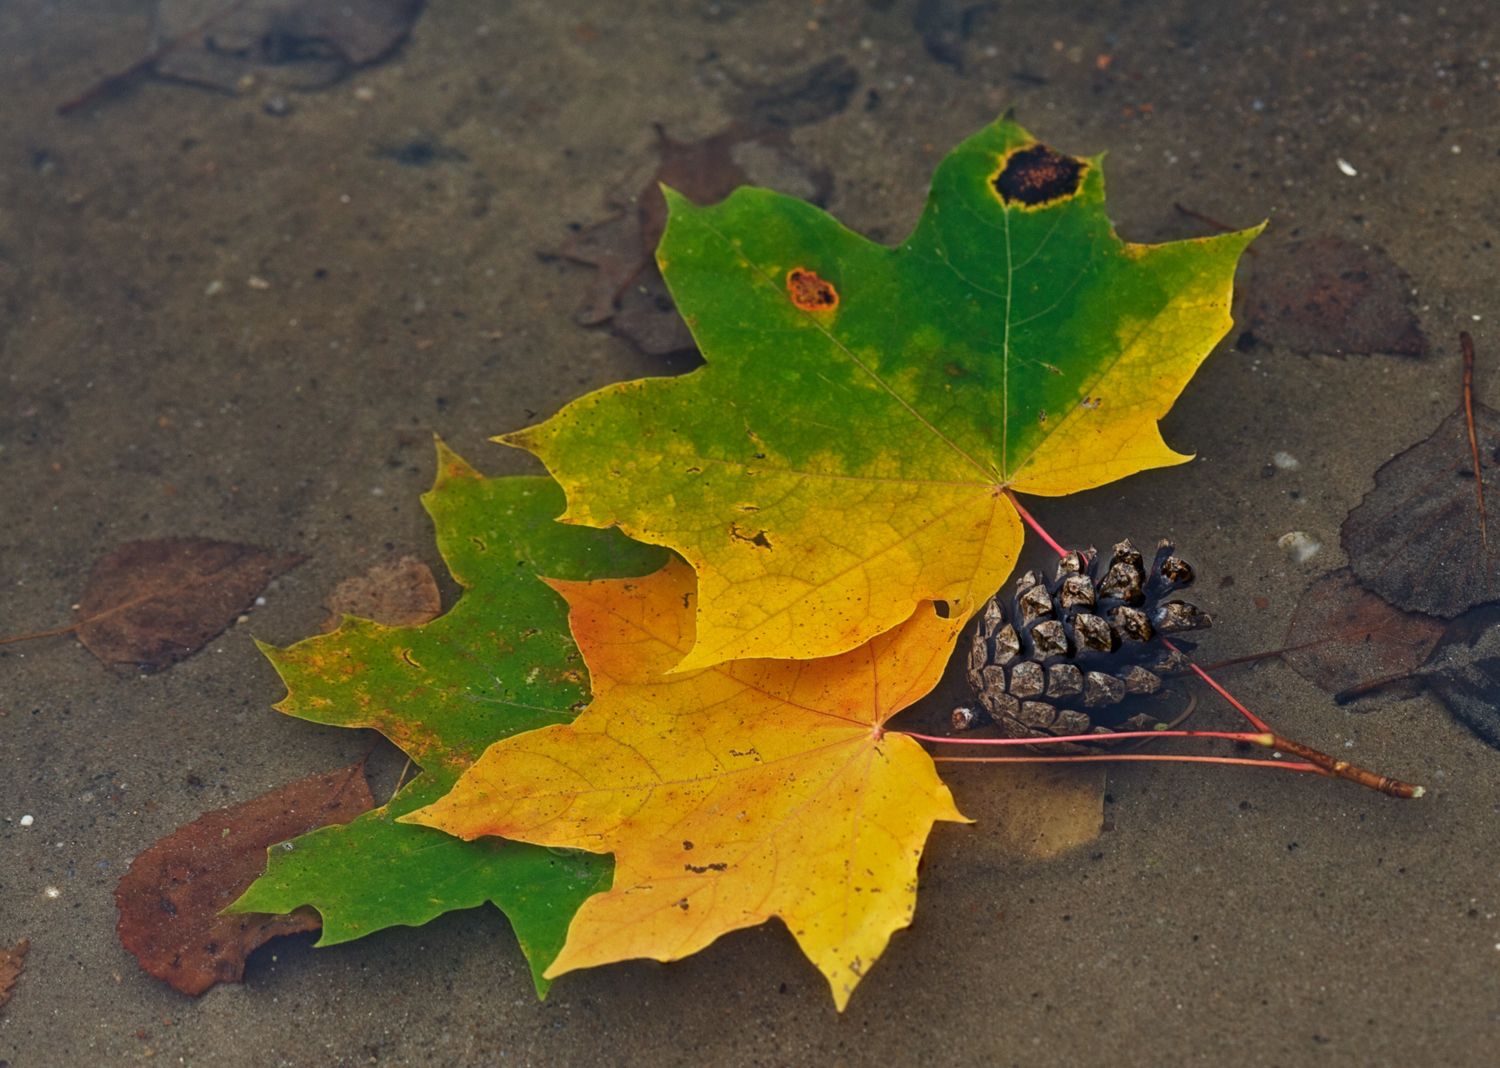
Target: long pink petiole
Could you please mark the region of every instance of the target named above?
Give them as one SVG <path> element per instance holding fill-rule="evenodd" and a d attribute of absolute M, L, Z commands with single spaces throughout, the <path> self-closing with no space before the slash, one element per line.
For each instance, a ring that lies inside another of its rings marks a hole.
<path fill-rule="evenodd" d="M 1241 732 L 1199 731 L 1179 731 L 1163 730 L 1049 737 L 1042 739 L 1032 737 L 1024 738 L 970 738 L 931 736 L 912 732 L 898 732 L 918 740 L 941 744 L 1009 746 L 1047 744 L 1066 742 L 1107 742 L 1140 738 L 1219 738 L 1271 747 L 1276 737 L 1273 733 L 1253 734 Z"/>
<path fill-rule="evenodd" d="M 933 757 L 934 762 L 957 763 L 1062 763 L 1124 761 L 1186 762 L 1243 765 L 1313 773 L 1334 777 L 1322 767 L 1311 763 L 1220 757 L 1162 754 L 1104 754 L 1098 755 L 1003 757 Z"/>
<path fill-rule="evenodd" d="M 1022 506 L 1013 491 L 1006 489 L 1004 493 L 1021 517 L 1060 557 L 1065 556 L 1067 551 L 1045 531 L 1029 512 Z"/>
<path fill-rule="evenodd" d="M 912 738 L 940 744 L 991 745 L 1034 745 L 1061 742 L 1098 742 L 1106 740 L 1148 737 L 1216 737 L 1261 745 L 1304 758 L 1305 764 L 1238 758 L 1165 754 L 1031 755 L 1010 757 L 935 757 L 935 761 L 961 763 L 1067 763 L 1129 760 L 1254 765 L 1309 772 L 1355 782 L 1390 796 L 1402 798 L 1422 797 L 1425 788 L 1376 774 L 1274 733 L 1269 726 L 1231 695 L 1204 670 L 1188 661 L 1190 668 L 1262 733 L 1170 731 L 1127 732 L 1111 735 L 1070 736 L 1041 739 L 963 739 L 911 734 Z M 1025 523 L 1061 557 L 1067 552 L 1019 502 L 1012 490 L 1003 491 Z M 1185 655 L 1168 639 L 1161 637 L 1164 646 L 1186 659 Z"/>

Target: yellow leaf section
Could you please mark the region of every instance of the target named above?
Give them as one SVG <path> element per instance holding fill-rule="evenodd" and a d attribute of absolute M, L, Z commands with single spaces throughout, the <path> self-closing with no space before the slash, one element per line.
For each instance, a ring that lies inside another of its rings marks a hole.
<path fill-rule="evenodd" d="M 815 480 L 761 475 L 761 500 L 777 502 L 764 506 L 738 540 L 753 538 L 759 529 L 772 548 L 749 552 L 700 553 L 697 546 L 714 543 L 708 536 L 684 543 L 683 555 L 699 571 L 702 603 L 719 609 L 698 612 L 698 638 L 676 670 L 692 670 L 743 657 L 799 656 L 810 650 L 851 650 L 911 617 L 914 604 L 946 599 L 959 623 L 969 618 L 1012 571 L 1025 537 L 1021 519 L 998 486 L 848 482 L 826 487 Z M 778 545 L 790 545 L 794 537 L 802 542 L 784 552 L 799 556 L 784 570 L 757 557 L 775 555 Z"/>
<path fill-rule="evenodd" d="M 1055 497 L 1091 489 L 1145 469 L 1188 463 L 1193 455 L 1178 453 L 1165 444 L 1158 425 L 1216 344 L 1231 329 L 1232 271 L 1200 270 L 1158 313 L 1147 319 L 1125 319 L 1119 331 L 1120 353 L 1093 384 L 1084 403 L 1074 407 L 1030 455 L 1023 459 L 1005 485 L 1016 492 Z M 1180 244 L 1167 246 L 1126 245 L 1126 253 L 1149 270 L 1153 257 L 1181 257 Z M 1265 224 L 1248 231 L 1247 241 L 1260 233 Z M 1225 239 L 1208 237 L 1197 242 L 1205 245 Z"/>
<path fill-rule="evenodd" d="M 780 917 L 827 980 L 840 1011 L 896 930 L 910 923 L 915 903 L 917 862 L 935 820 L 965 822 L 925 750 L 905 735 L 884 733 L 888 718 L 928 692 L 941 675 L 962 621 L 937 617 L 928 603 L 903 624 L 843 656 L 807 661 L 741 660 L 698 671 L 667 674 L 694 643 L 694 575 L 676 560 L 646 579 L 553 584 L 571 604 L 571 627 L 593 677 L 595 700 L 573 723 L 523 734 L 494 744 L 445 798 L 404 818 L 469 839 L 492 834 L 542 845 L 616 854 L 613 888 L 588 899 L 571 924 L 566 945 L 546 976 L 637 957 L 671 961 L 693 954 L 727 932 Z"/>

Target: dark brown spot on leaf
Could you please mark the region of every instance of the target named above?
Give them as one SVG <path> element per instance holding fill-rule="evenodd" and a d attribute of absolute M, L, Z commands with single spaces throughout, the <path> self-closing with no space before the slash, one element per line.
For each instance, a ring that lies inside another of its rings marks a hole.
<path fill-rule="evenodd" d="M 1073 196 L 1078 190 L 1087 165 L 1085 161 L 1058 153 L 1039 143 L 1013 153 L 993 180 L 993 187 L 1004 203 L 1035 207 Z"/>
<path fill-rule="evenodd" d="M 838 306 L 839 294 L 831 283 L 821 279 L 816 273 L 798 266 L 787 273 L 787 287 L 793 303 L 800 309 L 806 311 L 830 311 Z"/>

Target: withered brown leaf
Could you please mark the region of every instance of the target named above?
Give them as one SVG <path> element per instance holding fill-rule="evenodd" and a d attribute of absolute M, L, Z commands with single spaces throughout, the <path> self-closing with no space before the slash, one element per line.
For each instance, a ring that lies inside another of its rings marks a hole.
<path fill-rule="evenodd" d="M 157 670 L 188 657 L 221 632 L 250 605 L 269 580 L 302 562 L 306 557 L 243 544 L 200 538 L 168 538 L 124 543 L 97 562 L 80 597 L 79 610 L 83 620 L 75 632 L 84 645 L 105 664 L 117 670 Z"/>
<path fill-rule="evenodd" d="M 1360 586 L 1348 569 L 1341 569 L 1316 581 L 1302 596 L 1289 627 L 1282 658 L 1301 675 L 1327 692 L 1340 693 L 1411 673 L 1427 658 L 1443 631 L 1443 624 L 1430 616 L 1399 610 Z"/>
<path fill-rule="evenodd" d="M 1480 476 L 1494 533 L 1487 538 L 1482 530 L 1471 443 L 1462 404 L 1428 437 L 1377 469 L 1374 489 L 1347 515 L 1340 536 L 1355 576 L 1365 586 L 1396 606 L 1450 620 L 1473 606 L 1500 598 L 1500 529 L 1492 521 L 1500 515 L 1500 504 L 1493 495 L 1499 487 L 1500 413 L 1476 402 L 1473 410 Z"/>
<path fill-rule="evenodd" d="M 29 950 L 29 940 L 23 940 L 10 949 L 0 948 L 0 1009 L 4 1008 L 13 995 L 16 983 L 24 968 L 24 960 Z"/>
<path fill-rule="evenodd" d="M 406 554 L 389 563 L 372 567 L 364 575 L 345 580 L 334 589 L 326 605 L 331 614 L 322 626 L 325 633 L 336 630 L 346 615 L 370 620 L 391 627 L 422 625 L 438 617 L 442 611 L 440 592 L 430 568 L 415 557 Z"/>
<path fill-rule="evenodd" d="M 317 929 L 322 921 L 311 908 L 281 916 L 255 913 L 221 916 L 219 911 L 233 903 L 266 868 L 266 849 L 326 825 L 345 824 L 374 807 L 361 762 L 351 767 L 302 779 L 235 806 L 207 813 L 160 841 L 135 858 L 114 892 L 121 919 L 116 927 L 124 947 L 138 958 L 144 970 L 184 993 L 201 994 L 219 982 L 240 982 L 248 953 L 274 936 Z"/>

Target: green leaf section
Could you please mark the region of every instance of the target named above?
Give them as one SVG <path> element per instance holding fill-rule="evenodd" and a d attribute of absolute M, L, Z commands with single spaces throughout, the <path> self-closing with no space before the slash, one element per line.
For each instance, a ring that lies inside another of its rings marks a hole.
<path fill-rule="evenodd" d="M 424 770 L 389 803 L 344 826 L 324 828 L 270 849 L 267 872 L 227 911 L 281 913 L 312 904 L 324 918 L 320 946 L 347 941 L 393 925 L 419 925 L 447 911 L 493 902 L 509 917 L 541 995 L 550 984 L 541 975 L 561 950 L 571 918 L 587 897 L 611 885 L 612 860 L 607 856 L 555 850 L 493 838 L 469 842 L 395 819 L 443 796 L 490 743 L 537 727 L 570 722 L 589 700 L 588 673 L 569 632 L 567 603 L 539 577 L 581 581 L 646 575 L 664 566 L 668 553 L 610 532 L 554 522 L 565 503 L 559 486 L 544 477 L 484 478 L 439 441 L 437 480 L 423 501 L 436 526 L 438 547 L 464 595 L 449 613 L 421 627 L 390 627 L 347 616 L 339 630 L 282 649 L 261 645 L 290 691 L 277 708 L 293 716 L 331 725 L 375 728 L 400 747 Z"/>

